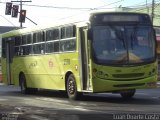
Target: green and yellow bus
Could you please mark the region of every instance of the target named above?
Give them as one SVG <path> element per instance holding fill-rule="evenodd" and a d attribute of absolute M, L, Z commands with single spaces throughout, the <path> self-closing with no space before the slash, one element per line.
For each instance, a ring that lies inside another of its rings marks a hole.
<path fill-rule="evenodd" d="M 37 91 L 37 89 L 41 89 L 62 90 L 66 91 L 70 99 L 77 99 L 81 93 L 95 93 L 108 92 L 119 93 L 124 98 L 129 98 L 133 97 L 137 89 L 141 89 L 156 88 L 157 78 L 156 42 L 155 35 L 149 15 L 140 13 L 110 12 L 95 12 L 90 14 L 88 20 L 77 22 L 58 22 L 48 26 L 42 27 L 26 28 L 8 32 L 1 35 L 2 41 L 2 66 L 3 80 L 6 84 L 10 84 L 20 86 L 22 93 L 29 93 Z"/>

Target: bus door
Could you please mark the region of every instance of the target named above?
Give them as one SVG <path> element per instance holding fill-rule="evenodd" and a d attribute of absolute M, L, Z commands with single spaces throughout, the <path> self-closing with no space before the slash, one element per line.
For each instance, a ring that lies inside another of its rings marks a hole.
<path fill-rule="evenodd" d="M 89 78 L 90 74 L 89 69 L 89 56 L 88 47 L 87 32 L 87 27 L 83 27 L 79 29 L 80 35 L 80 48 L 79 46 L 80 53 L 79 51 L 80 55 L 80 62 L 81 70 L 80 75 L 81 73 L 81 79 L 82 89 L 84 90 L 88 90 L 89 88 L 89 81 L 90 83 Z"/>
<path fill-rule="evenodd" d="M 13 60 L 13 52 L 14 48 L 13 50 L 14 46 L 14 42 L 13 38 L 8 38 L 6 41 L 6 69 L 7 81 L 8 85 L 12 85 L 13 83 L 13 79 L 12 81 L 13 78 L 11 76 L 11 71 L 12 73 L 11 68 L 11 64 Z"/>

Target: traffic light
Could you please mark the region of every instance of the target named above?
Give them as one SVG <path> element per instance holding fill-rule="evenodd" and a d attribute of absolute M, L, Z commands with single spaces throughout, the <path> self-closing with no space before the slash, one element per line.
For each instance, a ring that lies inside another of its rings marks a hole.
<path fill-rule="evenodd" d="M 17 17 L 18 16 L 18 12 L 19 6 L 17 5 L 13 5 L 12 10 L 12 17 Z"/>
<path fill-rule="evenodd" d="M 24 23 L 25 22 L 26 14 L 26 10 L 22 10 L 20 11 L 19 22 L 23 22 Z"/>
<path fill-rule="evenodd" d="M 7 2 L 6 4 L 5 15 L 11 15 L 12 3 L 11 2 Z"/>

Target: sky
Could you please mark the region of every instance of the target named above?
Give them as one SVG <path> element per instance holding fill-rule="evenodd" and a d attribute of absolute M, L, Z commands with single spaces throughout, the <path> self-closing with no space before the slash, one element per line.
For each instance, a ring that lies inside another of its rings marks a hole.
<path fill-rule="evenodd" d="M 27 10 L 26 16 L 37 24 L 39 25 L 43 25 L 48 24 L 61 20 L 68 19 L 81 18 L 81 16 L 85 15 L 87 12 L 92 10 L 96 8 L 97 9 L 104 9 L 108 10 L 106 11 L 113 10 L 113 8 L 121 6 L 124 7 L 135 7 L 141 5 L 145 5 L 147 1 L 147 3 L 151 3 L 153 1 L 151 0 L 33 0 L 30 2 L 22 3 L 24 4 L 23 7 L 24 10 Z M 6 2 L 11 2 L 11 0 L 0 0 L 0 26 L 20 26 L 19 19 L 19 17 L 15 18 L 13 18 L 9 15 L 5 15 L 5 10 Z M 32 27 L 36 25 L 30 21 L 26 19 L 25 23 L 23 23 L 23 27 Z M 13 2 L 13 4 L 20 4 L 17 2 Z M 31 0 L 26 0 L 28 1 L 30 1 Z M 25 0 L 21 0 L 24 1 L 26 1 Z"/>

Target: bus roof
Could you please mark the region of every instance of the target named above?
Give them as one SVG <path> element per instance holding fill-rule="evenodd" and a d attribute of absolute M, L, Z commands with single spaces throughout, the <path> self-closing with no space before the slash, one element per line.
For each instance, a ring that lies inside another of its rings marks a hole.
<path fill-rule="evenodd" d="M 111 13 L 115 13 L 119 14 L 117 13 L 130 14 L 145 14 L 143 13 L 124 12 L 112 11 L 107 11 L 103 10 L 99 11 L 95 10 L 97 11 L 92 11 L 87 13 L 89 14 L 83 15 L 79 17 L 81 19 L 76 18 L 74 19 L 70 19 L 57 21 L 53 21 L 53 23 L 52 24 L 44 25 L 40 25 L 42 26 L 38 25 L 33 27 L 31 27 L 20 29 L 14 30 L 1 34 L 3 38 L 4 37 L 8 37 L 18 35 L 20 35 L 32 32 L 37 31 L 45 30 L 53 27 L 66 25 L 69 24 L 74 24 L 78 26 L 81 26 L 85 24 L 89 23 L 89 19 L 90 17 L 88 16 L 91 16 L 95 14 Z"/>
<path fill-rule="evenodd" d="M 67 25 L 72 24 L 79 26 L 85 25 L 87 22 L 88 21 L 78 21 L 80 22 L 76 21 L 78 22 L 74 21 L 72 22 L 70 21 L 59 21 L 61 22 L 56 22 L 52 24 L 47 25 L 43 26 L 45 25 L 38 26 L 40 25 L 37 26 L 25 28 L 14 30 L 1 34 L 2 36 L 2 38 L 13 36 L 18 35 L 20 35 L 36 31 L 39 31 L 49 29 L 55 27 Z"/>

